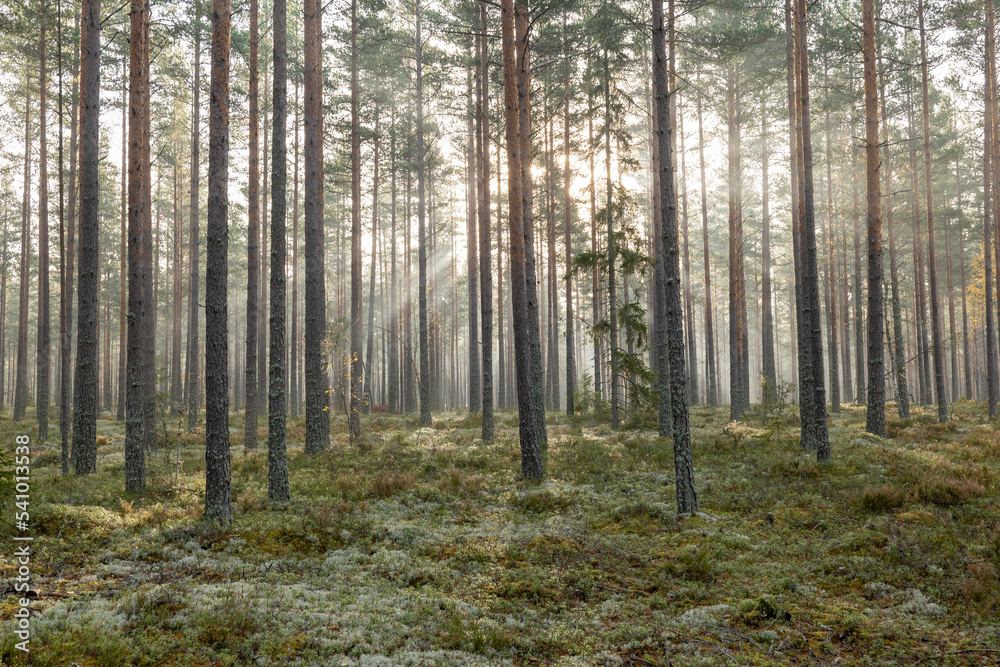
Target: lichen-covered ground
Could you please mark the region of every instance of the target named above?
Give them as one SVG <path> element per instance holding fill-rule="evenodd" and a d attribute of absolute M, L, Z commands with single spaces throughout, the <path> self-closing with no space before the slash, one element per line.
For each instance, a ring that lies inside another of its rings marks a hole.
<path fill-rule="evenodd" d="M 413 419 L 379 415 L 364 419 L 368 439 L 363 447 L 348 446 L 342 418 L 334 421 L 333 446 L 321 456 L 304 456 L 302 419 L 289 423 L 292 502 L 284 506 L 267 503 L 267 452 L 243 453 L 241 418 L 233 417 L 232 477 L 235 519 L 228 532 L 215 532 L 201 522 L 204 468 L 203 434 L 181 434 L 168 419 L 166 440 L 149 462 L 150 492 L 143 499 L 124 496 L 123 426 L 102 419 L 99 472 L 91 477 L 60 476 L 58 444 L 32 450 L 32 520 L 35 586 L 31 665 L 821 665 L 996 665 L 1000 659 L 1000 431 L 986 423 L 983 406 L 961 402 L 948 425 L 937 425 L 930 413 L 889 422 L 890 440 L 865 436 L 863 411 L 853 405 L 831 418 L 833 462 L 823 467 L 797 445 L 795 417 L 758 416 L 727 427 L 728 409 L 693 409 L 695 475 L 703 514 L 682 520 L 675 518 L 672 445 L 648 430 L 614 431 L 595 420 L 550 414 L 547 481 L 537 486 L 520 480 L 515 414 L 500 414 L 497 442 L 483 446 L 475 417 L 438 413 L 434 427 L 419 429 Z M 13 574 L 10 489 L 4 486 L 0 572 L 0 664 L 26 664 L 8 622 L 18 603 L 8 585 Z M 6 449 L 33 419 L 18 424 L 0 415 L 0 437 Z"/>

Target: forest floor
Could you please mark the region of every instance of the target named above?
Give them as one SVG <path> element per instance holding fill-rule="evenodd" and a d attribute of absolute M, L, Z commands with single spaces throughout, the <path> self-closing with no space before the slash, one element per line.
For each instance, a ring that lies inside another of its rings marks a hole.
<path fill-rule="evenodd" d="M 368 436 L 363 447 L 349 446 L 342 417 L 333 420 L 333 444 L 327 452 L 309 458 L 303 451 L 304 423 L 293 418 L 288 431 L 292 502 L 280 506 L 268 503 L 266 441 L 257 453 L 243 453 L 241 416 L 232 418 L 233 525 L 221 534 L 201 520 L 204 483 L 203 434 L 182 434 L 177 420 L 165 423 L 166 440 L 149 461 L 149 494 L 141 499 L 124 496 L 123 425 L 101 419 L 98 474 L 86 477 L 60 476 L 58 442 L 32 449 L 31 516 L 34 586 L 31 665 L 171 665 L 996 665 L 1000 659 L 1000 434 L 979 404 L 958 403 L 945 426 L 918 408 L 910 420 L 890 419 L 887 441 L 864 435 L 864 410 L 854 405 L 831 417 L 832 463 L 822 466 L 798 445 L 794 410 L 728 425 L 728 408 L 693 408 L 694 460 L 702 515 L 680 520 L 675 517 L 672 445 L 649 430 L 614 431 L 594 419 L 549 414 L 548 480 L 538 486 L 520 480 L 515 414 L 499 414 L 497 442 L 483 446 L 477 417 L 437 413 L 432 428 L 418 428 L 415 418 L 373 415 L 362 420 Z M 0 664 L 27 664 L 13 637 L 13 545 L 0 557 Z M 0 416 L 0 440 L 7 450 L 34 418 L 18 424 Z M 1 534 L 11 546 L 12 491 L 5 485 Z"/>

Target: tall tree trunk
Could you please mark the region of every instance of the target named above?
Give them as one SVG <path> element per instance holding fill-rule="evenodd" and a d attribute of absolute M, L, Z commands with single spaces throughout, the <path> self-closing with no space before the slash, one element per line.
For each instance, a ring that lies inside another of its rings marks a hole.
<path fill-rule="evenodd" d="M 967 400 L 973 400 L 971 364 L 971 351 L 968 333 L 969 327 L 966 288 L 966 276 L 964 258 L 965 239 L 964 230 L 964 215 L 962 211 L 962 184 L 960 174 L 960 166 L 956 159 L 956 183 L 957 187 L 956 204 L 959 212 L 958 247 L 959 251 L 960 281 L 962 313 L 962 328 L 964 395 Z"/>
<path fill-rule="evenodd" d="M 930 289 L 930 303 L 934 368 L 934 382 L 938 411 L 938 420 L 942 423 L 948 422 L 947 396 L 945 390 L 944 363 L 942 344 L 942 329 L 938 296 L 934 226 L 933 193 L 931 170 L 930 137 L 929 78 L 926 45 L 926 34 L 924 20 L 924 1 L 920 0 L 918 8 L 920 36 L 923 113 L 923 132 L 928 244 L 928 265 Z"/>
<path fill-rule="evenodd" d="M 881 227 L 881 194 L 878 170 L 880 166 L 878 125 L 878 100 L 875 33 L 874 0 L 864 0 L 862 9 L 863 15 L 863 37 L 865 126 L 867 205 L 866 209 L 868 256 L 868 386 L 866 428 L 868 432 L 881 437 L 886 437 L 884 385 L 883 288 L 882 234 Z"/>
<path fill-rule="evenodd" d="M 38 304 L 36 342 L 36 416 L 39 440 L 44 443 L 48 437 L 48 409 L 50 402 L 50 352 L 51 348 L 50 330 L 49 248 L 47 137 L 46 120 L 47 116 L 46 29 L 45 5 L 41 19 L 39 56 L 40 60 L 39 85 L 40 94 L 39 129 L 39 175 L 38 194 L 39 198 L 38 257 Z"/>
<path fill-rule="evenodd" d="M 864 340 L 864 317 L 862 279 L 860 213 L 858 179 L 852 177 L 852 184 L 854 204 L 854 229 L 853 234 L 854 256 L 853 298 L 854 302 L 855 360 L 856 364 L 856 404 L 867 404 Z M 857 153 L 852 153 L 852 168 L 858 169 L 853 157 Z M 886 164 L 889 156 L 885 156 Z"/>
<path fill-rule="evenodd" d="M 813 166 L 808 69 L 806 0 L 796 0 L 796 43 L 798 59 L 798 76 L 796 89 L 798 93 L 798 124 L 797 139 L 801 170 L 798 225 L 801 257 L 802 299 L 801 325 L 807 326 L 807 366 L 801 369 L 800 376 L 809 377 L 806 386 L 813 396 L 803 417 L 802 439 L 805 447 L 816 450 L 819 462 L 829 461 L 830 452 L 827 422 L 823 364 L 816 240 L 815 233 Z"/>
<path fill-rule="evenodd" d="M 564 166 L 563 182 L 564 180 L 564 237 L 566 272 L 565 279 L 566 317 L 566 414 L 572 416 L 575 411 L 576 373 L 575 338 L 575 328 L 573 304 L 572 254 L 572 201 L 570 191 L 572 176 L 570 160 L 570 95 L 572 87 L 569 51 L 569 41 L 565 39 L 564 56 L 565 63 L 564 98 L 564 126 L 563 130 Z M 564 13 L 563 32 L 565 38 L 566 26 L 566 18 Z"/>
<path fill-rule="evenodd" d="M 30 78 L 26 59 L 25 86 L 25 131 L 21 218 L 19 284 L 19 300 L 17 360 L 14 395 L 13 418 L 16 423 L 24 418 L 28 402 L 28 371 L 27 367 L 29 290 L 30 284 L 30 166 L 30 119 L 31 115 Z M 95 290 L 95 318 L 94 322 L 96 338 L 96 287 Z M 96 364 L 96 346 L 94 363 Z M 94 379 L 96 385 L 96 369 Z"/>
<path fill-rule="evenodd" d="M 504 316 L 505 314 L 503 272 L 503 238 L 502 209 L 501 156 L 502 150 L 498 143 L 497 152 L 497 179 L 496 183 L 497 201 L 497 249 L 498 253 L 497 266 L 497 303 L 498 322 L 497 326 L 498 342 L 497 346 L 498 354 L 498 391 L 497 402 L 500 409 L 506 409 L 508 405 L 508 384 L 507 361 L 510 357 L 504 343 L 510 343 L 510 337 L 505 338 Z M 488 81 L 485 85 L 488 91 Z"/>
<path fill-rule="evenodd" d="M 379 130 L 379 111 L 377 103 L 375 109 L 375 117 L 373 193 L 372 234 L 372 247 L 371 270 L 369 292 L 369 302 L 367 347 L 364 376 L 364 387 L 362 406 L 364 413 L 370 413 L 373 397 L 372 388 L 374 372 L 373 368 L 374 358 L 374 323 L 375 301 L 375 283 L 377 262 L 378 216 L 379 172 L 378 150 L 380 137 Z"/>
<path fill-rule="evenodd" d="M 543 453 L 547 450 L 547 433 L 545 419 L 544 386 L 539 317 L 539 306 L 535 257 L 533 209 L 533 188 L 531 172 L 532 151 L 531 138 L 531 64 L 530 57 L 529 12 L 526 0 L 519 0 L 515 6 L 515 27 L 518 51 L 517 55 L 518 71 L 517 89 L 519 110 L 518 115 L 520 143 L 520 162 L 522 215 L 525 255 L 524 254 L 527 321 L 530 348 L 531 378 L 531 389 L 535 395 L 531 416 L 534 420 L 535 434 Z"/>
<path fill-rule="evenodd" d="M 395 106 L 392 106 L 390 129 L 390 187 L 391 193 L 390 230 L 390 324 L 388 360 L 388 402 L 391 410 L 397 414 L 402 412 L 400 396 L 400 376 L 399 325 L 397 273 L 397 230 L 396 226 L 397 202 L 396 163 L 396 142 L 397 130 L 395 114 Z"/>
<path fill-rule="evenodd" d="M 206 284 L 206 488 L 205 519 L 227 526 L 231 521 L 229 430 L 227 281 L 228 275 L 228 224 L 229 68 L 231 15 L 229 0 L 212 0 L 212 29 L 210 126 Z"/>
<path fill-rule="evenodd" d="M 80 98 L 82 102 L 82 138 L 80 168 L 80 227 L 77 356 L 74 383 L 73 453 L 76 474 L 96 473 L 97 448 L 96 443 L 97 399 L 97 344 L 99 241 L 98 163 L 99 159 L 99 118 L 100 0 L 86 0 L 82 8 Z"/>
<path fill-rule="evenodd" d="M 194 49 L 193 106 L 191 124 L 191 168 L 190 201 L 189 264 L 189 305 L 186 377 L 188 403 L 187 408 L 187 429 L 190 433 L 196 428 L 200 403 L 200 382 L 199 363 L 200 359 L 199 326 L 199 263 L 200 255 L 199 224 L 200 212 L 199 208 L 200 162 L 199 152 L 200 132 L 200 95 L 201 15 L 200 8 L 201 0 L 195 0 L 193 21 Z"/>
<path fill-rule="evenodd" d="M 761 280 L 761 323 L 762 367 L 764 385 L 763 400 L 764 404 L 774 404 L 777 400 L 777 375 L 775 367 L 772 298 L 771 285 L 770 224 L 769 206 L 768 163 L 769 157 L 767 143 L 767 124 L 766 99 L 762 99 L 761 108 L 762 154 L 762 200 L 761 219 L 762 223 Z"/>
<path fill-rule="evenodd" d="M 467 94 L 469 110 L 466 120 L 467 130 L 466 179 L 467 201 L 466 247 L 469 329 L 468 362 L 468 401 L 469 411 L 473 413 L 478 412 L 482 407 L 478 307 L 479 309 L 478 254 L 476 183 L 475 99 L 473 92 L 473 73 L 471 67 L 467 72 Z"/>
<path fill-rule="evenodd" d="M 991 222 L 1000 222 L 991 220 L 993 202 L 991 197 L 996 198 L 996 192 L 991 190 L 996 159 L 994 148 L 995 144 L 997 109 L 996 41 L 993 6 L 993 0 L 986 0 L 986 35 L 985 40 L 986 62 L 986 85 L 984 156 L 983 254 L 984 258 L 985 326 L 986 375 L 988 414 L 991 419 L 998 419 L 997 354 L 995 344 L 996 339 L 993 304 L 993 272 L 991 247 L 992 237 Z"/>
<path fill-rule="evenodd" d="M 698 506 L 694 480 L 687 398 L 688 388 L 685 369 L 683 329 L 676 208 L 674 186 L 671 105 L 665 49 L 663 6 L 662 0 L 652 0 L 653 39 L 653 71 L 656 105 L 659 164 L 660 209 L 664 265 L 665 313 L 668 331 L 672 332 L 661 344 L 667 347 L 669 370 L 671 423 L 675 466 L 677 514 L 684 515 L 697 513 Z M 660 381 L 660 430 L 662 436 L 665 421 L 663 413 L 668 402 L 665 396 L 665 382 Z"/>
<path fill-rule="evenodd" d="M 514 334 L 522 476 L 531 479 L 540 479 L 544 474 L 541 442 L 535 427 L 534 411 L 538 408 L 535 402 L 535 393 L 532 389 L 530 329 L 527 324 L 528 314 L 528 301 L 525 272 L 525 242 L 522 194 L 521 138 L 519 128 L 518 79 L 518 55 L 515 51 L 515 11 L 512 0 L 501 0 L 501 23 L 508 176 L 508 195 L 509 201 L 511 290 L 513 317 L 515 322 Z"/>
<path fill-rule="evenodd" d="M 362 279 L 360 197 L 360 157 L 357 45 L 357 0 L 351 0 L 350 108 L 351 123 L 350 134 L 351 148 L 351 252 L 350 374 L 348 426 L 351 440 L 356 441 L 361 437 L 360 422 L 363 366 L 362 329 Z"/>
<path fill-rule="evenodd" d="M 289 377 L 290 413 L 297 417 L 300 413 L 300 389 L 299 384 L 300 370 L 298 314 L 298 288 L 299 282 L 298 273 L 299 269 L 298 254 L 299 164 L 299 130 L 300 126 L 298 81 L 296 81 L 294 97 L 295 103 L 293 177 L 292 218 L 292 290 L 290 347 L 289 362 Z"/>
<path fill-rule="evenodd" d="M 128 218 L 128 137 L 127 133 L 128 123 L 128 60 L 122 57 L 122 138 L 121 173 L 120 235 L 119 261 L 121 277 L 127 276 Z M 127 377 L 127 317 L 121 315 L 128 312 L 127 289 L 127 281 L 123 277 L 120 281 L 119 296 L 119 352 L 117 409 L 116 418 L 120 423 L 125 420 Z"/>
<path fill-rule="evenodd" d="M 326 353 L 323 348 L 326 335 L 326 302 L 324 256 L 323 203 L 322 54 L 321 44 L 322 32 L 319 0 L 307 0 L 304 4 L 305 84 L 304 154 L 305 172 L 304 188 L 305 208 L 304 212 L 305 274 L 305 371 L 306 427 L 305 450 L 311 454 L 324 450 L 329 443 L 328 384 Z"/>
<path fill-rule="evenodd" d="M 606 201 L 605 206 L 607 237 L 608 302 L 610 327 L 609 334 L 611 377 L 610 382 L 611 422 L 612 429 L 620 426 L 619 408 L 619 398 L 618 341 L 617 296 L 615 262 L 616 246 L 614 235 L 613 196 L 613 186 L 611 178 L 611 130 L 610 73 L 608 63 L 608 50 L 605 44 L 603 54 L 603 83 L 605 103 L 605 139 Z"/>
<path fill-rule="evenodd" d="M 793 258 L 793 297 L 791 305 L 795 323 L 792 339 L 795 352 L 792 365 L 798 385 L 798 399 L 803 427 L 801 442 L 805 446 L 811 442 L 811 437 L 804 431 L 813 424 L 810 419 L 813 396 L 811 372 L 803 372 L 809 367 L 808 346 L 806 335 L 808 324 L 803 318 L 804 310 L 802 270 L 802 244 L 799 236 L 801 207 L 800 201 L 801 175 L 802 166 L 800 156 L 800 123 L 798 85 L 798 49 L 797 26 L 798 12 L 797 1 L 793 10 L 793 0 L 786 0 L 785 11 L 786 43 L 786 84 L 788 101 L 790 165 L 790 198 Z"/>
<path fill-rule="evenodd" d="M 893 213 L 895 207 L 890 205 L 886 207 L 887 235 L 889 242 L 891 299 L 893 318 L 893 372 L 896 382 L 897 415 L 904 419 L 909 417 L 909 392 L 907 380 L 905 345 L 902 327 L 902 314 Z M 885 192 L 892 193 L 892 154 L 888 147 L 889 142 L 887 104 L 885 92 L 885 72 L 880 63 L 879 74 L 880 97 L 882 124 L 882 139 L 888 143 L 883 158 L 885 177 Z"/>
<path fill-rule="evenodd" d="M 258 449 L 258 335 L 260 331 L 257 325 L 259 319 L 258 308 L 264 305 L 257 302 L 260 296 L 262 246 L 260 239 L 259 96 L 258 47 L 259 38 L 258 27 L 258 0 L 250 0 L 249 69 L 249 156 L 247 249 L 246 336 L 244 393 L 245 398 L 244 451 L 248 452 Z"/>
<path fill-rule="evenodd" d="M 750 404 L 749 381 L 749 350 L 743 241 L 741 139 L 737 74 L 735 65 L 730 65 L 726 78 L 727 98 L 728 152 L 729 251 L 730 367 L 730 420 L 740 420 Z"/>
<path fill-rule="evenodd" d="M 70 443 L 72 427 L 72 405 L 71 388 L 73 384 L 72 358 L 73 326 L 73 300 L 77 199 L 78 191 L 77 170 L 78 130 L 80 126 L 80 101 L 78 95 L 74 94 L 70 122 L 70 146 L 69 193 L 66 218 L 65 275 L 65 288 L 61 294 L 65 316 L 65 335 L 61 341 L 61 391 L 60 412 L 62 473 L 68 476 L 70 460 Z M 4 293 L 2 332 L 6 332 L 6 289 L 4 285 Z M 80 73 L 78 72 L 74 80 L 74 93 L 79 92 Z M 2 373 L 0 373 L 0 397 L 4 394 L 6 386 L 2 381 Z M 9 268 L 5 263 L 4 276 L 5 281 Z M 0 349 L 0 367 L 4 357 Z M 2 346 L 6 347 L 5 334 Z M 5 402 L 0 398 L 0 406 Z"/>
<path fill-rule="evenodd" d="M 419 0 L 415 1 L 416 32 L 415 36 L 416 86 L 417 107 L 416 112 L 416 142 L 418 193 L 418 298 L 420 375 L 420 425 L 431 425 L 430 353 L 428 335 L 427 272 L 427 241 L 425 227 L 425 169 L 423 113 L 422 48 L 420 24 L 420 7 Z"/>
<path fill-rule="evenodd" d="M 713 407 L 718 404 L 718 390 L 714 334 L 709 242 L 708 223 L 708 213 L 706 175 L 706 164 L 704 152 L 705 141 L 703 125 L 702 98 L 698 96 L 696 106 L 698 121 L 699 145 L 700 192 L 702 220 L 703 254 L 705 293 L 705 335 L 706 357 L 706 402 Z"/>
<path fill-rule="evenodd" d="M 150 9 L 148 0 L 133 0 L 130 19 L 129 111 L 128 228 L 128 308 L 126 372 L 126 490 L 133 493 L 145 493 L 145 453 L 144 414 L 146 398 L 147 364 L 151 364 L 152 343 L 146 340 L 150 330 L 147 318 L 155 316 L 155 305 L 147 303 L 147 283 L 153 279 L 147 267 L 151 261 L 152 246 L 151 211 L 147 206 L 151 181 L 149 153 L 144 149 L 145 127 L 150 121 L 146 113 L 145 97 L 149 88 L 149 66 L 145 42 L 149 35 Z"/>
<path fill-rule="evenodd" d="M 684 317 L 687 346 L 687 361 L 689 393 L 689 404 L 697 404 L 699 397 L 698 370 L 698 361 L 695 328 L 695 321 L 691 280 L 691 263 L 686 170 L 686 163 L 684 145 L 683 115 L 680 108 L 680 99 L 678 96 L 676 112 L 680 150 L 680 183 L 681 213 L 683 229 L 684 299 Z"/>
<path fill-rule="evenodd" d="M 479 271 L 482 279 L 480 297 L 481 302 L 482 366 L 481 401 L 482 415 L 481 438 L 484 443 L 492 442 L 494 438 L 493 358 L 492 354 L 493 338 L 492 259 L 490 208 L 489 113 L 489 59 L 487 33 L 488 27 L 485 2 L 479 2 L 480 24 L 477 45 L 479 53 L 476 72 L 476 143 L 478 163 L 478 195 Z"/>
<path fill-rule="evenodd" d="M 179 200 L 178 170 L 177 160 L 174 167 L 174 203 L 173 210 L 174 214 L 172 262 L 173 267 L 173 302 L 171 308 L 173 320 L 171 368 L 172 398 L 170 415 L 177 416 L 181 411 L 183 396 L 183 387 L 181 357 L 180 353 L 181 345 L 181 315 L 183 302 L 182 269 L 182 233 Z M 175 155 L 179 157 L 179 152 L 175 147 Z"/>
<path fill-rule="evenodd" d="M 268 496 L 270 500 L 284 501 L 290 498 L 286 444 L 286 368 L 287 360 L 286 337 L 286 233 L 287 149 L 286 132 L 287 110 L 287 10 L 286 0 L 275 0 L 273 4 L 273 55 L 272 178 L 270 277 L 268 418 L 268 450 L 269 472 Z"/>
<path fill-rule="evenodd" d="M 827 316 L 827 323 L 831 412 L 840 414 L 840 382 L 838 366 L 838 331 L 836 299 L 836 271 L 834 229 L 834 186 L 832 176 L 832 154 L 828 75 L 824 65 L 824 85 L 827 89 L 825 134 L 826 144 L 826 179 L 828 203 L 826 224 L 823 230 L 823 241 L 826 261 L 824 287 L 824 300 Z"/>
<path fill-rule="evenodd" d="M 593 116 L 589 113 L 588 120 L 589 145 L 590 199 L 591 227 L 590 231 L 591 247 L 591 253 L 596 256 L 598 247 L 596 205 L 596 182 L 595 159 L 596 147 L 594 141 Z M 597 398 L 603 398 L 602 382 L 601 343 L 599 336 L 592 334 L 593 345 L 594 392 Z M 600 317 L 601 301 L 599 289 L 598 266 L 596 261 L 591 271 L 592 317 L 592 333 L 597 327 Z M 588 94 L 588 109 L 593 107 L 593 97 Z"/>

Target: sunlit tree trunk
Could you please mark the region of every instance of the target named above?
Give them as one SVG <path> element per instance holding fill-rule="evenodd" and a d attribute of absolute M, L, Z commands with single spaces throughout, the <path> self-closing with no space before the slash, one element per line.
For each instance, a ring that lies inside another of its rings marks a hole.
<path fill-rule="evenodd" d="M 425 187 L 425 156 L 423 116 L 423 74 L 420 11 L 419 0 L 415 1 L 415 18 L 416 24 L 415 39 L 416 85 L 416 142 L 418 193 L 418 296 L 420 378 L 420 424 L 431 425 L 431 416 L 430 355 L 428 333 L 427 273 L 427 255 Z"/>
<path fill-rule="evenodd" d="M 312 454 L 324 450 L 329 443 L 328 382 L 325 345 L 326 331 L 326 300 L 324 258 L 323 201 L 322 54 L 321 44 L 322 32 L 319 0 L 305 0 L 304 5 L 305 85 L 304 152 L 305 173 L 304 186 L 305 208 L 304 212 L 305 274 L 305 383 L 306 417 L 305 451 Z"/>
<path fill-rule="evenodd" d="M 731 64 L 726 74 L 728 142 L 729 263 L 730 359 L 730 420 L 740 420 L 750 404 L 749 381 L 749 349 L 744 262 L 741 140 L 739 112 L 739 96 L 736 66 Z"/>

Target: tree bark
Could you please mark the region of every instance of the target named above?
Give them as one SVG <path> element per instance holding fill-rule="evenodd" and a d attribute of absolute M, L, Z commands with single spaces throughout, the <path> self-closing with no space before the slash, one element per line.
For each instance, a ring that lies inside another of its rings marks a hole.
<path fill-rule="evenodd" d="M 199 230 L 200 204 L 199 200 L 200 170 L 199 144 L 200 140 L 200 65 L 201 43 L 200 0 L 195 0 L 193 22 L 194 50 L 193 105 L 191 124 L 191 171 L 190 194 L 189 272 L 189 302 L 187 364 L 186 370 L 187 398 L 187 429 L 190 433 L 196 428 L 200 403 L 200 362 L 199 321 L 200 309 L 198 301 L 199 295 L 199 269 L 200 249 Z"/>
<path fill-rule="evenodd" d="M 777 376 L 775 364 L 772 299 L 771 284 L 770 224 L 768 181 L 768 162 L 769 158 L 767 142 L 768 129 L 767 124 L 766 99 L 762 99 L 761 108 L 762 164 L 762 243 L 761 260 L 762 264 L 761 281 L 761 330 L 763 387 L 763 403 L 774 404 L 777 400 Z"/>
<path fill-rule="evenodd" d="M 669 367 L 671 420 L 676 482 L 677 515 L 695 514 L 698 510 L 697 495 L 695 491 L 687 398 L 688 388 L 685 369 L 683 325 L 676 212 L 676 198 L 674 187 L 671 104 L 665 48 L 663 6 L 662 0 L 652 0 L 653 41 L 653 73 L 656 104 L 660 209 L 664 264 L 665 316 L 669 333 L 662 343 L 667 349 Z M 660 434 L 665 436 L 663 412 L 667 403 L 662 380 L 660 386 Z"/>
<path fill-rule="evenodd" d="M 28 402 L 28 370 L 27 366 L 29 293 L 30 283 L 30 171 L 31 167 L 30 126 L 31 109 L 30 92 L 30 75 L 26 61 L 25 84 L 25 128 L 23 177 L 20 246 L 18 331 L 17 340 L 17 360 L 14 395 L 13 420 L 17 422 L 24 418 Z M 95 289 L 95 319 L 94 323 L 96 336 L 96 286 Z M 96 346 L 94 363 L 96 364 Z"/>
<path fill-rule="evenodd" d="M 39 57 L 40 61 L 39 82 L 39 173 L 38 194 L 39 198 L 38 227 L 38 303 L 36 345 L 36 416 L 39 442 L 45 442 L 48 437 L 48 410 L 50 402 L 50 355 L 51 345 L 50 336 L 49 233 L 47 143 L 47 117 L 46 28 L 47 17 L 43 15 L 41 19 Z"/>
<path fill-rule="evenodd" d="M 986 85 L 984 155 L 983 255 L 984 259 L 985 327 L 986 375 L 988 414 L 991 419 L 998 419 L 997 356 L 993 301 L 992 233 L 991 226 L 992 198 L 996 198 L 996 193 L 991 189 L 995 158 L 994 152 L 997 109 L 996 46 L 993 5 L 993 0 L 986 0 L 986 34 L 985 41 L 986 63 Z"/>
<path fill-rule="evenodd" d="M 528 301 L 525 271 L 525 242 L 522 193 L 521 141 L 518 96 L 518 55 L 515 51 L 515 11 L 512 0 L 501 0 L 501 16 L 504 92 L 508 173 L 508 193 L 509 201 L 511 294 L 513 316 L 515 323 L 514 334 L 522 476 L 536 481 L 544 475 L 541 443 L 535 428 L 535 393 L 532 388 L 530 330 L 528 324 Z"/>
<path fill-rule="evenodd" d="M 329 445 L 328 380 L 324 340 L 326 336 L 326 302 L 324 256 L 323 200 L 322 55 L 321 43 L 322 33 L 319 0 L 305 0 L 304 7 L 305 80 L 304 156 L 305 170 L 304 188 L 305 296 L 305 370 L 306 426 L 305 452 L 313 454 L 324 450 Z"/>
<path fill-rule="evenodd" d="M 378 221 L 379 165 L 379 111 L 377 103 L 375 109 L 375 134 L 374 138 L 373 175 L 372 249 L 370 283 L 369 288 L 369 301 L 367 347 L 364 375 L 364 386 L 362 408 L 366 414 L 371 412 L 373 398 L 372 387 L 374 372 L 373 368 L 374 360 L 374 323 L 375 301 L 375 284 L 377 261 Z"/>
<path fill-rule="evenodd" d="M 868 432 L 881 437 L 886 437 L 884 386 L 883 289 L 882 235 L 881 228 L 881 194 L 878 170 L 880 166 L 878 125 L 878 98 L 875 35 L 874 0 L 864 0 L 862 9 L 863 17 L 863 40 L 866 162 L 866 183 L 867 189 L 866 206 L 868 261 L 868 385 L 866 428 Z"/>
<path fill-rule="evenodd" d="M 819 462 L 827 462 L 830 455 L 823 367 L 822 344 L 814 208 L 813 163 L 809 93 L 806 0 L 796 0 L 796 43 L 798 59 L 798 76 L 796 89 L 798 94 L 798 129 L 797 133 L 801 172 L 799 199 L 800 213 L 798 223 L 801 258 L 802 298 L 801 323 L 808 328 L 806 337 L 808 366 L 800 370 L 800 376 L 810 378 L 806 385 L 812 396 L 807 412 L 803 415 L 802 438 L 805 446 L 816 451 Z"/>
<path fill-rule="evenodd" d="M 515 5 L 515 30 L 518 50 L 517 55 L 518 73 L 517 88 L 519 109 L 518 116 L 520 143 L 520 161 L 522 214 L 525 255 L 524 253 L 527 320 L 530 350 L 531 376 L 531 388 L 535 395 L 532 413 L 536 436 L 543 453 L 547 450 L 547 433 L 545 419 L 544 386 L 539 317 L 538 281 L 536 273 L 533 210 L 533 186 L 531 172 L 532 152 L 531 135 L 531 64 L 530 57 L 529 12 L 526 0 L 519 0 Z"/>
<path fill-rule="evenodd" d="M 432 420 L 431 414 L 430 357 L 428 334 L 427 269 L 427 254 L 425 188 L 425 156 L 423 116 L 422 43 L 420 24 L 420 1 L 416 0 L 415 5 L 416 30 L 415 35 L 416 87 L 416 142 L 418 194 L 418 313 L 420 372 L 420 425 L 429 426 Z"/>
<path fill-rule="evenodd" d="M 930 145 L 929 79 L 924 18 L 924 1 L 920 0 L 918 4 L 918 17 L 920 29 L 920 42 L 923 110 L 923 133 L 928 244 L 928 264 L 930 291 L 930 304 L 934 366 L 934 382 L 939 422 L 944 423 L 948 421 L 947 397 L 945 391 L 944 362 L 942 343 L 942 330 L 937 283 L 934 219 Z"/>
<path fill-rule="evenodd" d="M 362 328 L 362 279 L 360 197 L 360 154 L 357 55 L 357 0 L 351 0 L 350 98 L 351 186 L 351 266 L 350 373 L 348 426 L 351 440 L 355 442 L 361 437 L 360 422 L 363 367 Z"/>
<path fill-rule="evenodd" d="M 286 368 L 287 360 L 286 337 L 286 234 L 287 146 L 286 133 L 287 109 L 287 0 L 275 0 L 273 4 L 273 90 L 271 186 L 272 190 L 271 223 L 269 342 L 268 421 L 268 498 L 273 501 L 286 501 L 290 498 L 286 444 Z"/>
<path fill-rule="evenodd" d="M 713 407 L 718 404 L 718 389 L 714 338 L 712 297 L 708 224 L 708 213 L 706 175 L 706 164 L 704 152 L 705 141 L 703 125 L 702 98 L 698 96 L 696 106 L 698 121 L 699 145 L 700 194 L 701 202 L 705 296 L 705 336 L 706 358 L 706 402 Z"/>
<path fill-rule="evenodd" d="M 479 34 L 477 44 L 479 55 L 476 72 L 477 93 L 476 98 L 476 143 L 478 163 L 478 194 L 479 270 L 481 277 L 480 299 L 481 303 L 482 365 L 481 401 L 482 417 L 481 438 L 484 443 L 492 442 L 494 438 L 493 358 L 492 353 L 493 338 L 492 257 L 490 208 L 489 113 L 489 60 L 487 35 L 488 27 L 485 1 L 479 3 Z"/>
<path fill-rule="evenodd" d="M 246 333 L 244 393 L 245 399 L 244 452 L 256 450 L 258 446 L 258 332 L 258 308 L 264 304 L 258 304 L 260 293 L 262 248 L 260 242 L 260 222 L 259 113 L 258 30 L 258 0 L 250 0 L 249 65 L 249 119 L 249 154 L 247 254 Z"/>
<path fill-rule="evenodd" d="M 739 113 L 739 97 L 736 67 L 731 65 L 726 76 L 727 100 L 728 154 L 729 251 L 730 367 L 730 420 L 740 420 L 750 404 L 749 381 L 749 348 L 743 239 L 741 137 Z"/>
<path fill-rule="evenodd" d="M 74 383 L 73 453 L 76 474 L 96 473 L 97 372 L 98 270 L 99 266 L 99 203 L 98 199 L 99 119 L 100 0 L 86 0 L 82 8 L 80 98 L 82 102 L 82 138 L 80 168 L 80 227 L 77 356 Z"/>
<path fill-rule="evenodd" d="M 228 218 L 229 72 L 231 13 L 229 0 L 212 0 L 212 30 L 210 128 L 206 284 L 206 488 L 205 519 L 227 526 L 231 521 L 229 429 L 227 281 L 228 275 Z"/>

